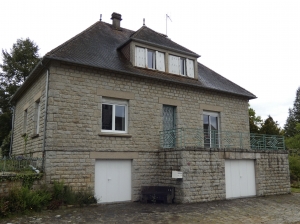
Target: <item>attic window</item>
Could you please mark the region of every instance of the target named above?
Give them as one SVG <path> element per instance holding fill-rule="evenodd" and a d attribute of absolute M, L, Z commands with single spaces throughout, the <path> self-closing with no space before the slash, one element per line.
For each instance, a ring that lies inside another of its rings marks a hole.
<path fill-rule="evenodd" d="M 161 71 L 165 71 L 165 54 L 161 52 L 152 50 L 150 49 L 140 47 L 136 47 L 135 52 L 135 65 L 139 67 L 147 68 Z"/>
<path fill-rule="evenodd" d="M 171 73 L 189 77 L 194 78 L 194 60 L 189 59 L 172 55 L 169 55 L 169 72 Z"/>

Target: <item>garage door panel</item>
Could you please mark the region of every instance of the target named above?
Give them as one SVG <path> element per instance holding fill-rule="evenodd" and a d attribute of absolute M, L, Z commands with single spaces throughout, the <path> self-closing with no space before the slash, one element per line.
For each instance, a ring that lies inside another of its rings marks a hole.
<path fill-rule="evenodd" d="M 231 163 L 227 162 L 225 162 L 225 178 L 226 194 L 226 198 L 228 198 L 232 197 L 232 181 L 231 176 L 232 178 L 231 171 Z"/>
<path fill-rule="evenodd" d="M 255 177 L 254 160 L 225 160 L 225 172 L 226 194 L 226 198 L 235 198 L 239 197 L 252 196 L 256 195 L 255 182 Z"/>
<path fill-rule="evenodd" d="M 97 203 L 124 201 L 131 200 L 131 160 L 96 160 L 95 169 L 95 196 L 100 199 Z"/>

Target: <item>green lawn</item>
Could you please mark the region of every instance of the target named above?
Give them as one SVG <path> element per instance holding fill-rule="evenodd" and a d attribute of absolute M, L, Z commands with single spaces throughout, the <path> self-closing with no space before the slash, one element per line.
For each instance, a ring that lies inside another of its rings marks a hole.
<path fill-rule="evenodd" d="M 291 188 L 291 192 L 296 193 L 300 193 L 300 188 Z"/>

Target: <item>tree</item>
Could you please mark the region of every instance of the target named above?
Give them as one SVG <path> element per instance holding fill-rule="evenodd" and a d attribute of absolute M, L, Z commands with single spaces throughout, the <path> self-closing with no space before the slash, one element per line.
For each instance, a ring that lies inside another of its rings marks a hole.
<path fill-rule="evenodd" d="M 297 123 L 295 128 L 296 134 L 292 137 L 286 137 L 285 141 L 286 145 L 287 148 L 290 149 L 300 149 L 300 123 Z"/>
<path fill-rule="evenodd" d="M 263 123 L 259 131 L 260 134 L 277 135 L 281 135 L 282 133 L 282 132 L 277 121 L 274 121 L 272 117 L 269 115 L 268 117 Z"/>
<path fill-rule="evenodd" d="M 260 125 L 261 127 L 262 120 L 260 116 L 256 116 L 256 114 L 255 110 L 250 107 L 250 105 L 248 106 L 249 110 L 248 108 L 249 116 L 249 121 L 250 133 L 259 133 Z"/>
<path fill-rule="evenodd" d="M 296 125 L 298 123 L 300 123 L 300 88 L 299 86 L 296 92 L 296 96 L 292 110 L 290 107 L 289 112 L 289 114 L 285 125 L 284 126 L 285 136 L 288 137 L 292 137 L 297 134 Z"/>
<path fill-rule="evenodd" d="M 0 64 L 0 67 L 4 73 L 1 76 L 1 82 L 8 84 L 14 84 L 18 86 L 22 84 L 33 69 L 39 61 L 38 46 L 28 38 L 24 40 L 19 38 L 13 47 L 8 54 L 7 50 L 2 50 L 3 64 Z"/>
<path fill-rule="evenodd" d="M 3 63 L 0 66 L 2 73 L 0 70 L 0 148 L 5 138 L 9 135 L 11 129 L 12 109 L 11 111 L 12 106 L 9 101 L 11 97 L 16 91 L 20 85 L 24 82 L 39 60 L 38 50 L 39 50 L 38 46 L 28 38 L 26 40 L 18 39 L 9 52 L 6 50 L 2 50 Z"/>

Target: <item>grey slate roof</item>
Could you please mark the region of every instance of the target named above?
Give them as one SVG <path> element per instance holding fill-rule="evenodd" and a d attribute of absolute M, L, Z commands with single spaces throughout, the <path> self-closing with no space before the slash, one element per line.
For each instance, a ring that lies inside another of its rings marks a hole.
<path fill-rule="evenodd" d="M 163 45 L 171 49 L 184 52 L 198 56 L 197 54 L 175 43 L 163 35 L 156 32 L 144 26 L 136 32 L 127 29 L 115 30 L 112 25 L 104 22 L 98 21 L 87 29 L 51 51 L 44 56 L 43 61 L 56 60 L 63 61 L 88 66 L 120 72 L 124 75 L 132 75 L 159 80 L 162 80 L 188 86 L 211 90 L 242 96 L 251 99 L 256 98 L 256 96 L 206 67 L 198 62 L 198 80 L 173 74 L 135 67 L 124 56 L 119 49 L 131 40 L 136 40 L 152 42 L 157 45 Z M 34 74 L 43 69 L 38 66 L 26 80 L 27 81 L 34 79 Z M 17 92 L 13 98 L 20 94 L 22 87 Z M 24 86 L 28 85 L 25 81 Z"/>

